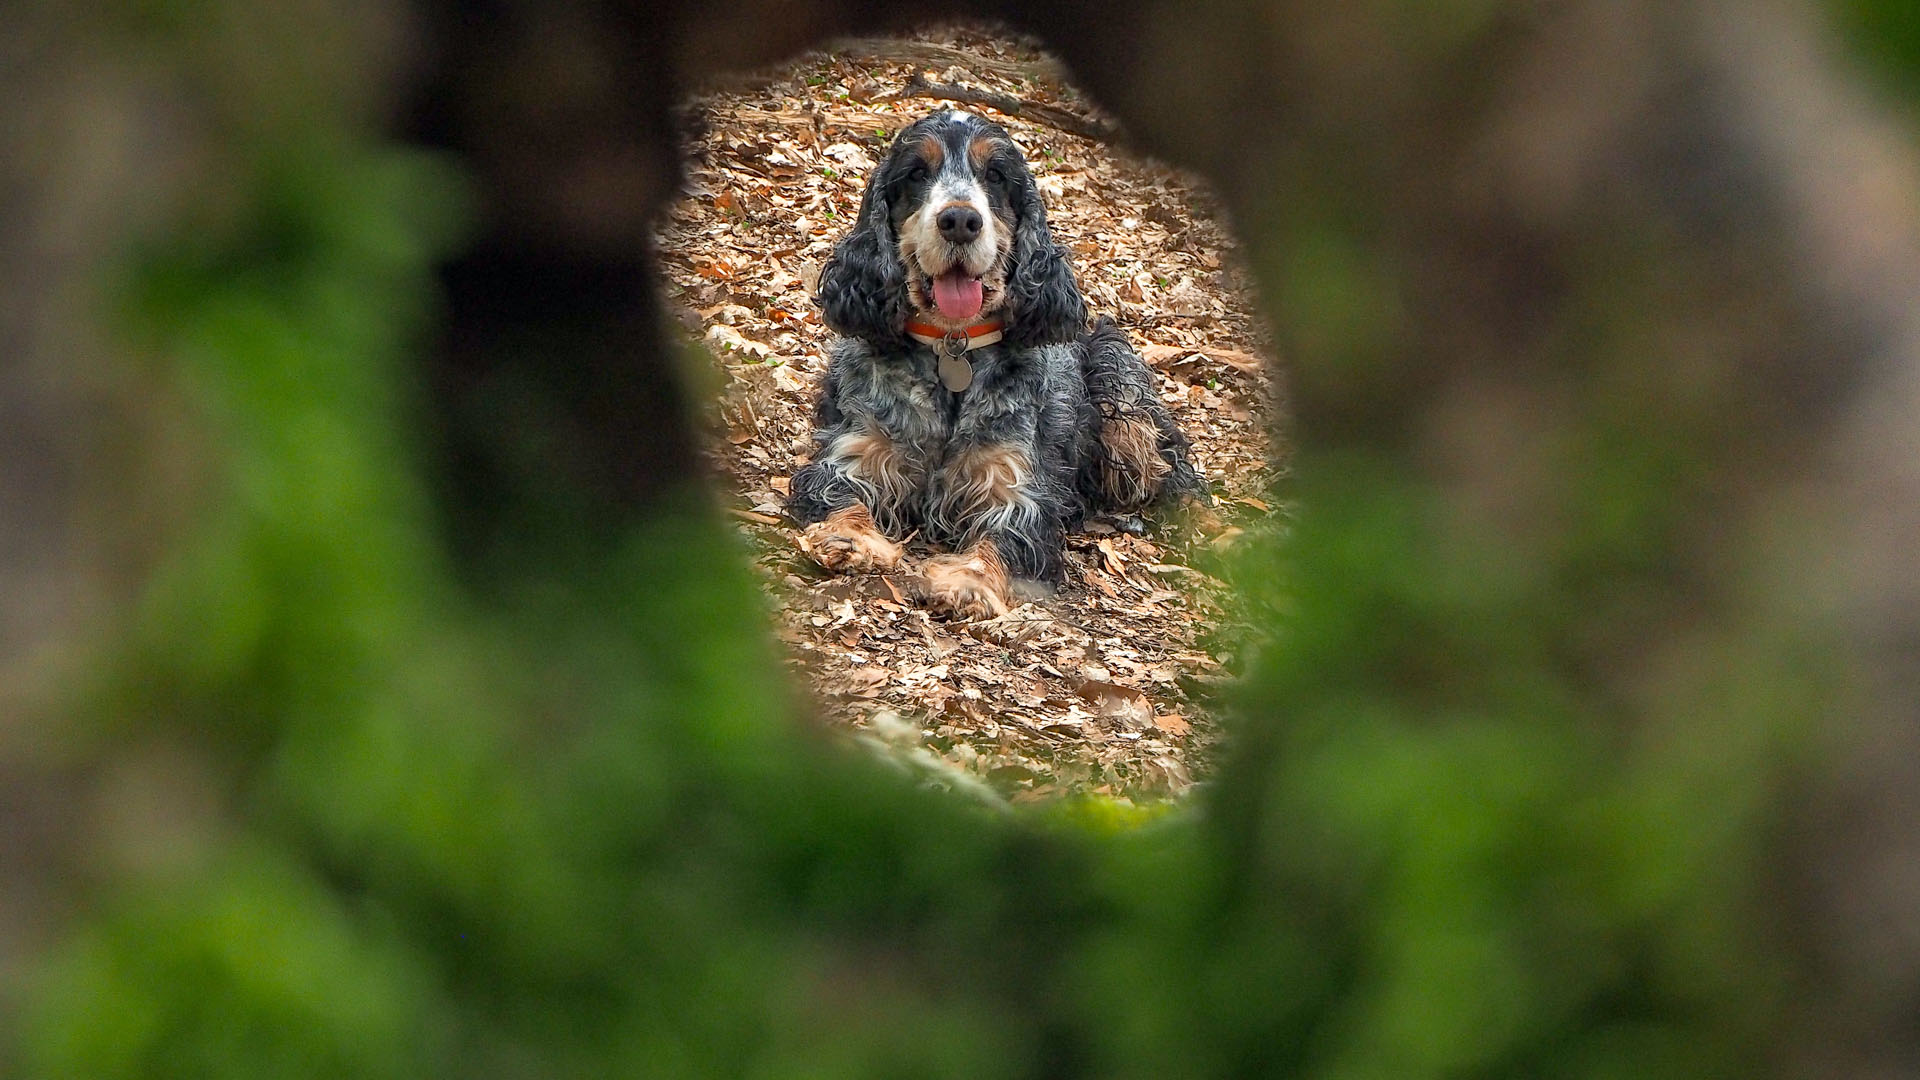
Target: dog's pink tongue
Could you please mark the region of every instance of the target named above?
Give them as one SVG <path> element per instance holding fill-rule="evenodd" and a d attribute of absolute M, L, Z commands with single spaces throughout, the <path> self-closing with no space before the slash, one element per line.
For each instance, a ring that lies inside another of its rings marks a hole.
<path fill-rule="evenodd" d="M 970 320 L 977 315 L 983 305 L 983 286 L 981 281 L 968 275 L 964 271 L 956 270 L 937 276 L 933 281 L 933 291 L 935 303 L 941 314 L 949 320 L 958 321 Z"/>

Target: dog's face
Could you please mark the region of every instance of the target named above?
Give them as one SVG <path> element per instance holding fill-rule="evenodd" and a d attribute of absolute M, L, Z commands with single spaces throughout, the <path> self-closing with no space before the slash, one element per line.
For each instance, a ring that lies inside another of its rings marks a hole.
<path fill-rule="evenodd" d="M 1085 323 L 1084 301 L 1047 229 L 1044 205 L 1020 150 L 1002 127 L 967 112 L 943 109 L 900 131 L 886 158 L 869 177 L 859 219 L 821 273 L 819 293 L 828 324 L 841 333 L 893 345 L 901 339 L 908 316 L 948 330 L 995 318 L 1005 320 L 1007 339 L 1018 345 L 1071 341 Z"/>
<path fill-rule="evenodd" d="M 1016 225 L 1013 192 L 1031 186 L 1031 178 L 1020 152 L 1002 128 L 964 112 L 944 111 L 919 121 L 901 133 L 882 169 L 891 220 L 912 306 L 921 317 L 944 327 L 964 326 L 994 313 L 1005 304 L 1006 273 Z"/>

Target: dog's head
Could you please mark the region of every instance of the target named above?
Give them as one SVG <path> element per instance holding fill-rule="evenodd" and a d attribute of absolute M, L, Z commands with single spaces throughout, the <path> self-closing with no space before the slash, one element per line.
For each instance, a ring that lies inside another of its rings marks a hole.
<path fill-rule="evenodd" d="M 908 317 L 950 330 L 997 318 L 1005 322 L 1005 340 L 1018 347 L 1071 341 L 1082 331 L 1086 316 L 1084 302 L 1066 262 L 1047 229 L 1044 206 L 1022 154 L 1003 128 L 964 111 L 942 110 L 899 132 L 886 159 L 869 176 L 858 220 L 820 273 L 819 297 L 827 325 L 845 335 L 892 345 L 904 340 Z"/>

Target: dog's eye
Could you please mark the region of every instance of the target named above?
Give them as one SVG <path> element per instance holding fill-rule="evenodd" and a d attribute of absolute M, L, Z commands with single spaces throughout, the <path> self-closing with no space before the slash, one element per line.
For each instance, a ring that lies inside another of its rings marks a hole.
<path fill-rule="evenodd" d="M 999 184 L 1003 182 L 1005 178 L 1003 172 L 997 168 L 988 168 L 984 174 L 987 182 L 994 184 Z"/>
<path fill-rule="evenodd" d="M 908 171 L 908 179 L 914 182 L 925 181 L 930 175 L 930 170 L 923 164 L 916 164 Z"/>

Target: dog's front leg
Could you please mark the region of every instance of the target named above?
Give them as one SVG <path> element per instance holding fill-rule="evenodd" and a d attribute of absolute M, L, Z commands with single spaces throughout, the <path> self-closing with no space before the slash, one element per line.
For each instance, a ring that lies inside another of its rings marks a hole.
<path fill-rule="evenodd" d="M 967 620 L 989 619 L 1007 613 L 1011 606 L 1010 583 L 996 543 L 990 539 L 983 539 L 963 553 L 936 556 L 927 560 L 923 568 L 924 586 L 923 599 L 933 610 Z"/>
<path fill-rule="evenodd" d="M 896 568 L 904 553 L 902 547 L 888 538 L 876 525 L 869 510 L 863 503 L 856 502 L 805 528 L 801 537 L 802 549 L 824 568 L 835 572 L 884 571 Z"/>
<path fill-rule="evenodd" d="M 1011 605 L 1010 576 L 1052 580 L 1058 576 L 1061 538 L 1057 515 L 1047 511 L 1032 453 L 1020 445 L 990 442 L 970 446 L 953 454 L 935 474 L 931 483 L 927 522 L 935 538 L 956 548 L 957 554 L 930 559 L 926 570 L 928 602 L 933 607 L 965 618 L 984 618 L 1004 613 Z"/>
<path fill-rule="evenodd" d="M 898 564 L 904 552 L 887 534 L 886 527 L 901 528 L 919 479 L 914 457 L 886 435 L 876 422 L 857 422 L 825 440 L 820 458 L 796 472 L 791 482 L 788 512 L 807 527 L 801 536 L 801 548 L 824 567 L 833 571 L 889 570 Z"/>

